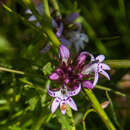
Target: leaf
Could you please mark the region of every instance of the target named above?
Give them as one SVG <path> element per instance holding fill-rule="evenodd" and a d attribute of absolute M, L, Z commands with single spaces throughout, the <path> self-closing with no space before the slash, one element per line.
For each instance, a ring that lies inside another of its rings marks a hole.
<path fill-rule="evenodd" d="M 51 74 L 52 70 L 53 70 L 52 66 L 50 62 L 48 62 L 43 68 L 42 70 L 44 74 L 44 75 L 48 75 Z"/>
<path fill-rule="evenodd" d="M 61 114 L 61 112 L 59 112 L 57 117 L 59 122 L 61 123 L 62 129 L 68 130 L 72 130 L 72 123 L 70 117 L 66 115 Z"/>
<path fill-rule="evenodd" d="M 9 43 L 4 37 L 0 35 L 0 53 L 5 53 L 12 50 L 12 49 Z"/>
<path fill-rule="evenodd" d="M 26 102 L 28 105 L 29 103 L 28 109 L 32 111 L 34 111 L 35 107 L 36 108 L 38 101 L 38 96 L 37 98 L 36 96 L 31 98 L 27 101 Z"/>

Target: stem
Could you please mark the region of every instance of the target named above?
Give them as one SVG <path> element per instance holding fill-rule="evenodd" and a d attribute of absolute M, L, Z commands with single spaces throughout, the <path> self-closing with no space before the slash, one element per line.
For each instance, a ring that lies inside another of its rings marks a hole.
<path fill-rule="evenodd" d="M 104 62 L 114 68 L 130 68 L 130 60 L 126 60 L 128 59 L 124 60 L 107 60 Z"/>
<path fill-rule="evenodd" d="M 85 120 L 87 116 L 90 112 L 94 112 L 94 109 L 90 109 L 86 111 L 83 117 L 83 121 L 82 119 L 83 123 L 83 130 L 86 130 L 86 125 Z"/>
<path fill-rule="evenodd" d="M 85 89 L 85 91 L 89 98 L 95 111 L 97 112 L 105 124 L 108 129 L 111 130 L 116 130 L 116 129 L 110 120 L 105 112 L 102 108 L 99 102 L 96 97 L 92 91 L 93 90 Z"/>
<path fill-rule="evenodd" d="M 44 13 L 44 17 L 45 21 L 44 20 L 45 23 L 44 28 L 46 32 L 48 35 L 48 36 L 53 43 L 58 47 L 60 44 L 60 42 L 54 33 L 52 29 L 51 18 L 50 11 L 48 3 L 48 0 L 42 0 L 43 4 Z"/>
<path fill-rule="evenodd" d="M 70 118 L 71 118 L 72 124 L 72 130 L 76 130 L 76 128 L 73 116 L 71 108 L 70 109 L 69 105 L 67 105 L 67 113 Z"/>
<path fill-rule="evenodd" d="M 51 2 L 56 12 L 56 15 L 61 17 L 61 15 L 60 10 L 58 5 L 57 0 L 51 0 Z"/>
<path fill-rule="evenodd" d="M 33 122 L 32 129 L 33 130 L 40 130 L 42 124 L 45 123 L 45 112 L 44 114 L 42 110 L 40 117 L 37 118 L 39 119 L 34 118 L 37 119 Z M 50 83 L 50 80 L 47 80 L 46 83 L 45 87 L 46 85 L 46 89 L 47 87 Z M 47 91 L 45 94 L 45 98 L 46 98 L 47 94 Z M 50 119 L 52 116 L 49 118 Z M 47 100 L 43 100 L 45 101 Z"/>
<path fill-rule="evenodd" d="M 114 107 L 111 99 L 107 91 L 106 90 L 106 95 L 110 103 L 110 105 L 111 113 L 116 125 L 118 126 L 119 130 L 123 130 L 120 125 L 117 118 L 116 113 L 114 110 Z"/>
<path fill-rule="evenodd" d="M 11 69 L 0 67 L 0 71 L 12 72 L 13 73 L 20 74 L 24 75 L 24 72 Z"/>
<path fill-rule="evenodd" d="M 122 96 L 126 97 L 127 95 L 118 91 L 115 91 L 109 88 L 103 86 L 97 85 L 96 84 L 95 88 L 98 89 L 111 92 L 116 94 Z"/>

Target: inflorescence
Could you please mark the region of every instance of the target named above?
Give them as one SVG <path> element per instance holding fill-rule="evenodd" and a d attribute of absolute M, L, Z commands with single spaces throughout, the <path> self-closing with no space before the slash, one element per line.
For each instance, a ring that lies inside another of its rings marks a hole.
<path fill-rule="evenodd" d="M 99 74 L 103 75 L 104 76 L 109 80 L 110 80 L 110 78 L 108 74 L 105 70 L 110 70 L 110 67 L 106 64 L 102 63 L 105 58 L 105 56 L 103 55 L 99 55 L 95 58 L 92 54 L 86 51 L 80 53 L 76 60 L 74 62 L 70 57 L 70 52 L 68 48 L 63 45 L 60 45 L 59 49 L 60 61 L 61 61 L 60 66 L 55 70 L 57 71 L 53 72 L 49 77 L 51 81 L 52 80 L 57 82 L 60 84 L 59 87 L 54 90 L 52 88 L 51 91 L 49 85 L 48 88 L 48 94 L 53 97 L 55 97 L 55 98 L 52 104 L 51 109 L 52 113 L 54 113 L 60 104 L 60 107 L 61 111 L 64 115 L 66 111 L 66 105 L 68 104 L 73 110 L 77 111 L 77 107 L 74 101 L 71 97 L 76 95 L 80 92 L 82 88 L 91 89 L 93 89 L 97 83 L 98 82 Z M 87 59 L 89 61 L 87 65 L 86 63 Z"/>

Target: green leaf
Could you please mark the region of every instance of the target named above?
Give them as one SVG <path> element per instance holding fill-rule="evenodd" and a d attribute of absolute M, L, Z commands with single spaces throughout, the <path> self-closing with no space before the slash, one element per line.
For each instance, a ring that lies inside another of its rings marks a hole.
<path fill-rule="evenodd" d="M 61 114 L 61 112 L 59 112 L 58 117 L 58 121 L 61 123 L 62 129 L 68 130 L 72 130 L 72 125 L 71 118 L 69 116 Z"/>
<path fill-rule="evenodd" d="M 28 105 L 29 103 L 28 109 L 32 111 L 34 111 L 35 107 L 36 108 L 38 101 L 38 96 L 37 98 L 36 96 L 31 98 L 27 101 L 26 102 Z"/>
<path fill-rule="evenodd" d="M 51 74 L 52 70 L 53 70 L 52 66 L 50 62 L 48 62 L 43 68 L 42 70 L 44 74 L 44 75 L 48 75 Z"/>
<path fill-rule="evenodd" d="M 8 51 L 11 51 L 12 49 L 9 43 L 4 37 L 0 35 L 0 53 L 4 53 Z"/>

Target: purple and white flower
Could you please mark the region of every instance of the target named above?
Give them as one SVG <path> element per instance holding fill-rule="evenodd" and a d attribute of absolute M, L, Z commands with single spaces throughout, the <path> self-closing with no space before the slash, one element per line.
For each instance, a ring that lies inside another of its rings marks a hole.
<path fill-rule="evenodd" d="M 67 103 L 74 111 L 77 111 L 78 110 L 76 105 L 74 101 L 71 97 L 71 96 L 75 96 L 76 95 L 80 92 L 81 88 L 81 85 L 78 85 L 80 86 L 76 89 L 72 91 L 68 91 L 67 88 L 68 87 L 64 85 L 59 91 L 53 91 L 49 89 L 49 85 L 48 87 L 47 90 L 48 88 L 48 93 L 51 97 L 55 97 L 55 99 L 53 101 L 51 108 L 51 112 L 54 113 L 60 104 L 60 109 L 63 115 L 64 114 L 66 113 L 66 109 L 67 105 L 66 107 Z"/>
<path fill-rule="evenodd" d="M 110 78 L 107 72 L 103 70 L 110 70 L 110 68 L 107 64 L 101 63 L 104 61 L 105 57 L 104 55 L 98 55 L 95 59 L 93 55 L 91 57 L 91 61 L 90 64 L 89 64 L 86 66 L 84 68 L 82 72 L 84 74 L 89 74 L 93 72 L 95 73 L 95 75 L 93 85 L 94 86 L 97 84 L 99 76 L 99 73 L 103 75 L 109 80 L 110 80 Z"/>
<path fill-rule="evenodd" d="M 65 17 L 61 19 L 59 16 L 54 15 L 54 12 L 51 8 L 50 11 L 51 9 L 52 21 L 52 26 L 55 33 L 58 39 L 60 40 L 61 44 L 67 46 L 65 47 L 70 47 L 74 46 L 74 47 L 76 51 L 77 52 L 81 51 L 80 50 L 85 48 L 85 43 L 89 42 L 88 41 L 88 36 L 84 33 L 80 31 L 82 31 L 81 27 L 82 28 L 80 23 L 78 23 L 74 22 L 76 18 L 77 19 L 79 17 L 79 13 L 72 13 Z M 27 19 L 31 22 L 35 22 L 36 26 L 39 27 L 41 26 L 37 19 L 35 15 L 33 15 L 32 11 L 29 9 L 28 8 L 25 12 L 25 13 L 30 15 L 31 16 Z M 41 3 L 40 3 L 36 5 L 36 9 L 41 16 L 45 15 L 43 13 L 43 8 Z M 48 48 L 48 44 L 47 43 L 47 47 L 43 48 L 41 52 L 44 53 L 45 53 L 47 49 L 46 48 Z M 69 27 L 70 23 L 72 27 L 71 28 Z M 44 50 L 45 49 L 45 52 Z"/>
<path fill-rule="evenodd" d="M 31 15 L 28 19 L 28 21 L 32 22 L 36 22 L 36 26 L 38 27 L 42 26 L 40 24 L 37 20 L 36 16 L 34 15 L 33 14 L 31 10 L 29 9 L 28 9 L 24 12 L 27 14 Z M 41 3 L 39 3 L 36 7 L 36 9 L 41 16 L 43 16 L 43 8 Z"/>
<path fill-rule="evenodd" d="M 81 88 L 91 89 L 95 88 L 94 87 L 97 83 L 99 77 L 98 74 L 99 73 L 105 76 L 109 79 L 110 79 L 109 75 L 103 70 L 110 70 L 110 67 L 107 65 L 103 63 L 102 63 L 105 58 L 105 56 L 104 55 L 100 55 L 95 58 L 91 53 L 87 52 L 81 52 L 77 59 L 74 61 L 70 58 L 70 54 L 69 49 L 62 45 L 60 45 L 59 49 L 60 61 L 61 65 L 60 63 L 59 69 L 58 67 L 55 72 L 54 72 L 49 76 L 50 80 L 56 81 L 57 82 L 61 84 L 60 90 L 56 91 L 51 91 L 48 87 L 48 92 L 50 96 L 55 97 L 57 98 L 53 101 L 52 105 L 51 110 L 53 114 L 59 105 L 60 105 L 61 110 L 64 115 L 66 111 L 66 104 L 68 104 L 72 109 L 77 110 L 77 108 L 74 102 L 70 97 L 71 96 L 77 95 L 80 92 Z M 92 76 L 95 78 L 94 79 L 93 84 L 91 80 Z M 86 64 L 87 57 L 90 62 L 89 61 L 87 65 Z M 91 77 L 91 75 L 89 75 L 93 73 L 95 74 L 95 76 L 92 75 Z M 72 91 L 67 91 L 70 90 Z"/>
<path fill-rule="evenodd" d="M 81 51 L 80 50 L 85 48 L 85 43 L 88 43 L 89 39 L 87 35 L 84 33 L 79 32 L 81 31 L 71 31 L 73 32 L 69 32 L 68 34 L 70 38 L 69 40 L 72 44 L 73 42 L 73 46 L 74 45 L 77 52 Z"/>

